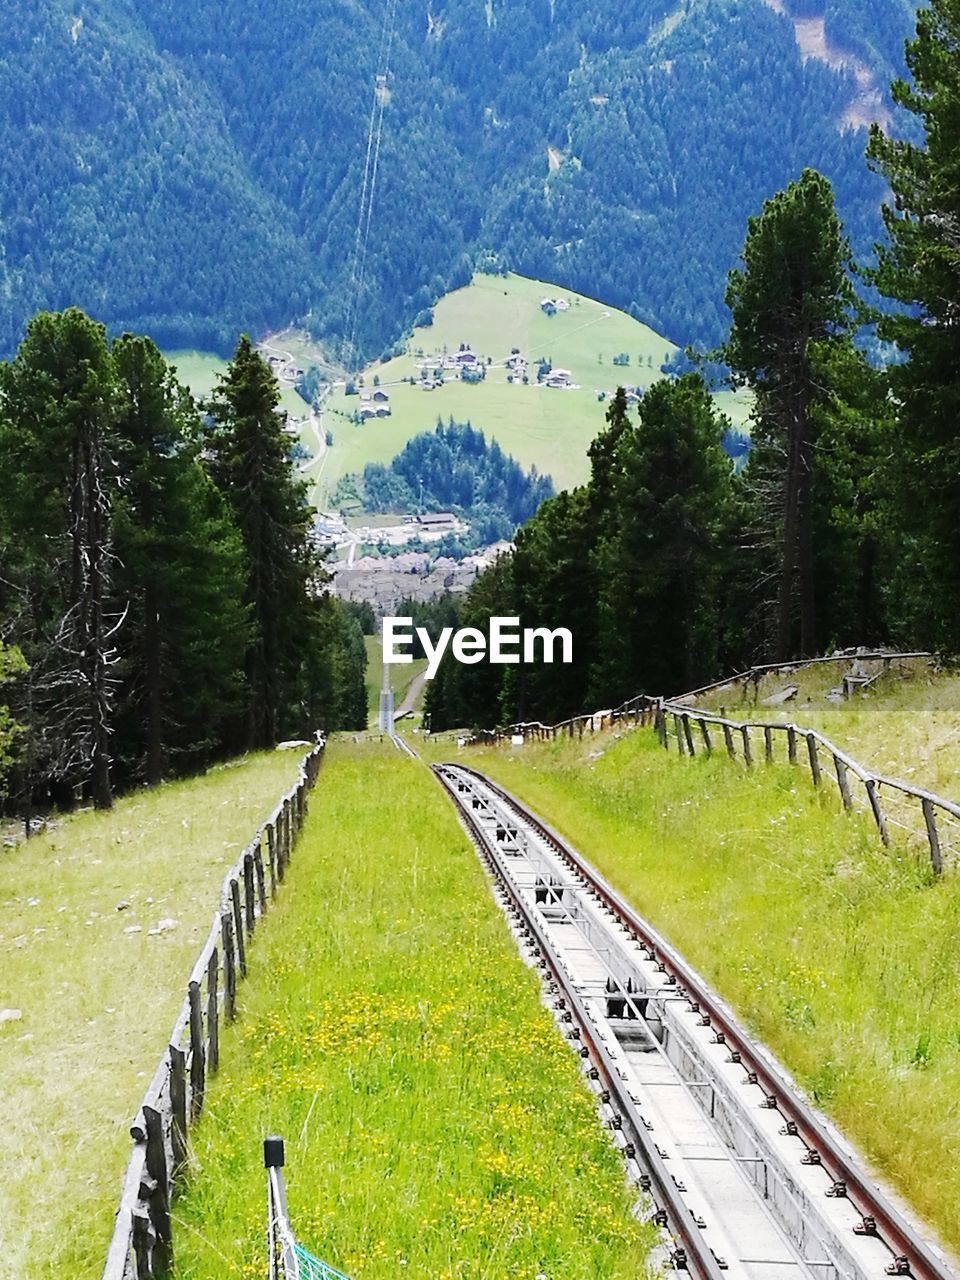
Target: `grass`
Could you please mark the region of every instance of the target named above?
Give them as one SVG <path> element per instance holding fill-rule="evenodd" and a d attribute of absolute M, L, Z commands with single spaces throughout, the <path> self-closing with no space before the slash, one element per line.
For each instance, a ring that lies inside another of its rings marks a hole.
<path fill-rule="evenodd" d="M 684 761 L 664 753 L 648 729 L 610 737 L 505 749 L 472 749 L 458 755 L 496 778 L 544 815 L 602 870 L 717 988 L 789 1068 L 807 1092 L 861 1148 L 877 1174 L 894 1185 L 954 1250 L 960 1249 L 960 950 L 960 876 L 951 873 L 935 884 L 922 860 L 881 846 L 865 816 L 841 817 L 834 798 L 819 802 L 811 786 L 787 765 L 745 771 L 720 755 Z"/>
<path fill-rule="evenodd" d="M 166 1044 L 189 972 L 212 920 L 220 882 L 242 846 L 296 776 L 299 755 L 287 752 L 252 756 L 209 771 L 205 776 L 137 793 L 118 801 L 110 813 L 85 812 L 61 819 L 45 834 L 0 853 L 0 1008 L 21 1009 L 20 1020 L 0 1022 L 0 1276 L 4 1280 L 100 1277 L 130 1144 L 128 1125 Z M 160 936 L 147 936 L 162 918 L 176 919 L 178 927 Z M 124 933 L 131 925 L 141 925 L 140 933 Z"/>
<path fill-rule="evenodd" d="M 744 692 L 725 689 L 696 701 L 715 709 L 722 706 L 731 717 L 796 723 L 819 730 L 873 772 L 897 778 L 960 801 L 960 672 L 939 669 L 925 659 L 894 665 L 869 690 L 835 706 L 826 695 L 841 684 L 842 676 L 852 668 L 849 661 L 819 664 L 784 675 L 763 677 L 755 698 L 752 685 Z M 780 707 L 763 707 L 762 700 L 791 684 L 799 685 L 798 697 Z M 870 674 L 883 668 L 881 663 L 866 664 Z"/>
<path fill-rule="evenodd" d="M 178 378 L 198 399 L 208 397 L 216 387 L 219 377 L 226 372 L 227 362 L 215 355 L 194 350 L 179 350 L 164 353 L 166 360 L 175 367 Z M 309 412 L 309 406 L 292 386 L 281 384 L 280 408 L 287 410 L 291 417 L 302 417 Z M 316 441 L 309 438 L 309 432 L 304 442 L 312 454 L 316 448 Z"/>
<path fill-rule="evenodd" d="M 620 382 L 645 388 L 660 375 L 660 364 L 678 350 L 675 345 L 625 313 L 563 288 L 511 274 L 506 277 L 477 275 L 470 285 L 445 296 L 436 306 L 432 326 L 414 330 L 405 354 L 365 370 L 368 388 L 375 373 L 390 392 L 392 417 L 356 425 L 348 420 L 359 402 L 339 389 L 332 394 L 324 415 L 325 426 L 333 431 L 334 444 L 326 460 L 316 499 L 319 506 L 327 505 L 339 478 L 373 461 L 388 463 L 413 435 L 433 429 L 438 418 L 473 422 L 527 468 L 533 465 L 552 476 L 558 490 L 580 484 L 588 478 L 587 448 L 604 424 L 605 403 L 598 402 L 597 389 L 612 392 Z M 507 384 L 505 369 L 490 369 L 484 382 L 472 385 L 453 380 L 429 393 L 398 381 L 417 373 L 417 348 L 429 354 L 457 349 L 461 342 L 469 343 L 477 354 L 501 363 L 515 345 L 531 360 L 531 385 Z M 579 390 L 553 390 L 535 386 L 537 357 L 548 357 L 555 368 L 569 368 Z M 749 398 L 727 394 L 722 407 L 741 422 L 749 410 Z M 570 310 L 548 317 L 540 311 L 540 301 L 544 296 L 569 298 Z M 623 351 L 631 357 L 629 367 L 613 366 L 612 359 Z"/>
<path fill-rule="evenodd" d="M 286 1137 L 288 1197 L 292 1221 L 302 1244 L 357 1280 L 398 1276 L 461 1278 L 561 1276 L 584 1280 L 642 1275 L 651 1232 L 633 1219 L 621 1161 L 602 1128 L 574 1057 L 539 999 L 538 981 L 522 962 L 452 807 L 423 766 L 383 744 L 332 744 L 295 861 L 296 888 L 272 913 L 252 954 L 240 1020 L 222 1036 L 223 1071 L 207 1092 L 208 1106 L 194 1134 L 194 1175 L 175 1207 L 179 1280 L 265 1274 L 261 1138 L 272 1131 Z"/>

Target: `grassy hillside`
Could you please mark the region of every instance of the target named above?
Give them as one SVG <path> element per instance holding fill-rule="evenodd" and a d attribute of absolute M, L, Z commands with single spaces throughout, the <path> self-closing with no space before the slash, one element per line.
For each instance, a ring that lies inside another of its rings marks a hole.
<path fill-rule="evenodd" d="M 223 1069 L 207 1092 L 205 1113 L 194 1132 L 194 1167 L 177 1205 L 178 1277 L 264 1276 L 262 1136 L 277 1132 L 287 1139 L 286 1170 L 290 1216 L 302 1244 L 357 1280 L 384 1280 L 388 1277 L 568 1277 L 572 1280 L 623 1280 L 643 1274 L 651 1231 L 632 1217 L 622 1163 L 601 1127 L 575 1058 L 540 1001 L 538 980 L 521 960 L 477 858 L 444 794 L 423 766 L 378 743 L 332 744 L 297 857 L 297 888 L 272 911 L 252 956 L 241 1019 L 222 1033 Z"/>
<path fill-rule="evenodd" d="M 178 350 L 164 352 L 166 360 L 175 367 L 180 381 L 198 398 L 209 396 L 215 388 L 219 376 L 226 372 L 227 362 L 219 357 L 210 353 L 193 350 Z M 300 417 L 309 412 L 309 407 L 296 390 L 290 386 L 282 386 L 281 391 L 281 408 L 286 409 L 293 417 Z M 312 453 L 316 451 L 316 442 L 305 438 L 305 443 Z"/>
<path fill-rule="evenodd" d="M 756 688 L 727 687 L 696 701 L 714 710 L 723 707 L 732 718 L 796 723 L 818 729 L 872 771 L 906 781 L 960 801 L 960 671 L 940 668 L 932 659 L 892 664 L 885 674 L 883 663 L 862 664 L 868 675 L 879 673 L 879 679 L 864 692 L 838 704 L 827 697 L 851 669 L 850 660 L 802 668 L 794 672 L 766 676 Z M 798 696 L 781 706 L 764 706 L 764 699 L 786 690 L 789 685 L 798 685 Z"/>
<path fill-rule="evenodd" d="M 0 848 L 0 1009 L 20 1010 L 21 1017 L 0 1024 L 0 1280 L 36 1280 L 53 1276 L 92 1280 L 100 1275 L 130 1145 L 128 1125 L 166 1044 L 193 963 L 210 926 L 224 873 L 279 797 L 295 781 L 300 757 L 294 752 L 274 752 L 237 760 L 195 779 L 140 792 L 118 801 L 111 813 L 84 812 L 61 820 L 46 834 L 8 850 Z M 155 937 L 147 932 L 165 918 L 177 926 Z"/>
<path fill-rule="evenodd" d="M 472 422 L 522 463 L 552 475 L 558 490 L 584 481 L 588 474 L 587 448 L 604 423 L 605 404 L 598 402 L 597 390 L 611 392 L 621 383 L 645 388 L 660 375 L 660 365 L 678 350 L 668 340 L 621 311 L 557 286 L 511 274 L 506 277 L 478 274 L 470 285 L 445 296 L 436 306 L 431 327 L 414 329 L 405 354 L 365 370 L 368 389 L 375 373 L 390 394 L 392 417 L 356 425 L 349 421 L 359 402 L 339 387 L 328 402 L 323 420 L 334 436 L 317 492 L 318 505 L 324 506 L 342 474 L 360 470 L 370 461 L 389 462 L 413 435 L 433 429 L 438 418 Z M 467 342 L 478 355 L 501 365 L 515 346 L 530 360 L 530 384 L 508 384 L 505 368 L 490 368 L 483 383 L 469 384 L 453 380 L 429 392 L 400 381 L 418 373 L 417 349 L 429 356 L 458 349 Z M 549 389 L 536 386 L 536 360 L 541 357 L 571 372 L 578 390 Z M 722 408 L 742 422 L 750 406 L 744 397 L 725 394 Z M 570 308 L 548 317 L 539 306 L 543 297 L 568 299 Z M 631 357 L 628 367 L 613 366 L 613 358 L 623 352 Z"/>
<path fill-rule="evenodd" d="M 960 876 L 953 872 L 935 884 L 925 860 L 882 848 L 865 816 L 842 817 L 787 765 L 745 771 L 720 754 L 688 760 L 665 754 L 648 729 L 626 735 L 509 749 L 472 749 L 457 756 L 494 776 L 549 819 L 703 972 L 796 1076 L 803 1088 L 860 1147 L 879 1176 L 894 1184 L 954 1249 L 960 1249 L 960 1136 L 956 1107 L 960 1091 L 960 959 L 955 940 L 960 911 Z"/>

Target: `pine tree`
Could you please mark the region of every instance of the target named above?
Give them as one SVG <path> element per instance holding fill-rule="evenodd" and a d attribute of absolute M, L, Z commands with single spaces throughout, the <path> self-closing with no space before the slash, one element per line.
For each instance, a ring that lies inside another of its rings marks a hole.
<path fill-rule="evenodd" d="M 246 681 L 243 736 L 248 748 L 265 748 L 275 743 L 281 731 L 303 721 L 305 713 L 302 673 L 310 646 L 318 640 L 315 619 L 318 597 L 325 575 L 309 535 L 314 513 L 307 501 L 305 486 L 294 477 L 291 440 L 284 433 L 276 378 L 245 334 L 207 407 L 214 421 L 209 440 L 212 476 L 226 499 L 242 536 L 246 558 L 244 601 L 249 610 L 251 626 L 245 659 Z"/>
<path fill-rule="evenodd" d="M 151 340 L 124 334 L 111 348 L 118 390 L 118 463 L 122 481 L 115 511 L 116 594 L 128 617 L 123 636 L 121 706 L 118 728 L 118 754 L 124 756 L 128 773 L 151 784 L 159 782 L 169 768 L 196 767 L 223 745 L 227 725 L 238 704 L 246 642 L 243 545 L 231 515 L 199 459 L 200 420 L 194 403 Z"/>
<path fill-rule="evenodd" d="M 13 750 L 16 738 L 22 730 L 11 714 L 9 707 L 0 704 L 0 800 L 4 795 L 3 786 L 5 774 L 13 759 Z M 25 672 L 25 663 L 19 650 L 15 647 L 6 646 L 0 641 L 0 688 Z"/>
<path fill-rule="evenodd" d="M 765 534 L 778 563 L 777 597 L 770 644 L 774 657 L 787 658 L 796 648 L 803 657 L 813 655 L 817 646 L 814 546 L 815 428 L 814 406 L 819 392 L 814 366 L 817 348 L 846 334 L 853 293 L 848 274 L 849 250 L 836 214 L 830 182 L 813 170 L 805 170 L 800 178 L 766 203 L 760 216 L 750 218 L 741 268 L 730 273 L 726 297 L 733 323 L 722 354 L 738 381 L 753 388 L 758 398 L 753 432 L 754 448 L 746 474 L 757 490 Z M 794 615 L 799 614 L 799 636 L 794 627 Z"/>
<path fill-rule="evenodd" d="M 718 659 L 723 568 L 732 530 L 731 465 L 720 444 L 725 426 L 700 375 L 687 374 L 677 380 L 654 383 L 640 402 L 638 427 L 622 434 L 616 449 L 613 488 L 608 500 L 615 515 L 615 531 L 597 544 L 596 573 L 600 588 L 598 604 L 598 643 L 591 678 L 591 694 L 597 705 L 613 705 L 641 691 L 668 693 L 691 686 L 715 674 Z"/>
<path fill-rule="evenodd" d="M 890 242 L 879 249 L 879 267 L 872 277 L 882 293 L 905 308 L 880 319 L 879 332 L 909 358 L 889 371 L 892 395 L 899 407 L 896 442 L 899 466 L 895 516 L 900 532 L 902 552 L 897 611 L 913 642 L 937 644 L 953 652 L 960 650 L 960 298 L 960 128 L 960 4 L 955 0 L 933 0 L 917 14 L 916 38 L 907 44 L 907 62 L 913 84 L 898 80 L 893 86 L 894 100 L 920 120 L 924 137 L 922 144 L 887 137 L 874 126 L 867 155 L 889 183 L 895 198 L 883 211 Z"/>
<path fill-rule="evenodd" d="M 13 361 L 0 369 L 0 469 L 5 502 L 1 551 L 7 570 L 6 604 L 30 667 L 27 681 L 29 760 L 69 788 L 85 787 L 97 808 L 112 804 L 110 740 L 113 716 L 113 668 L 118 618 L 110 614 L 112 557 L 111 534 L 115 400 L 112 369 L 104 329 L 74 307 L 60 313 L 40 313 L 32 321 Z"/>

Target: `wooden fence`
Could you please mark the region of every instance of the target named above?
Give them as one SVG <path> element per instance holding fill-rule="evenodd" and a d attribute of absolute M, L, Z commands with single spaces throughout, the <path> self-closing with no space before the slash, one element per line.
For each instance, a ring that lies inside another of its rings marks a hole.
<path fill-rule="evenodd" d="M 169 1039 L 168 1048 L 157 1067 L 130 1128 L 134 1144 L 125 1176 L 102 1280 L 159 1280 L 170 1272 L 173 1259 L 171 1205 L 174 1188 L 188 1161 L 188 1130 L 202 1112 L 208 1073 L 216 1072 L 219 1064 L 219 1029 L 222 1016 L 231 1021 L 236 1015 L 238 978 L 246 976 L 248 945 L 282 882 L 306 814 L 308 794 L 316 780 L 323 752 L 322 742 L 303 759 L 299 779 L 266 819 L 225 877 L 211 930 L 189 977 L 185 997 Z"/>
<path fill-rule="evenodd" d="M 934 874 L 941 875 L 947 862 L 960 861 L 960 806 L 949 799 L 867 769 L 817 731 L 790 723 L 734 720 L 694 706 L 694 698 L 739 684 L 744 689 L 770 672 L 790 673 L 813 665 L 846 661 L 883 662 L 885 670 L 892 662 L 932 658 L 930 653 L 865 652 L 861 650 L 805 661 L 759 666 L 670 700 L 642 695 L 616 708 L 574 717 L 553 726 L 530 721 L 476 734 L 469 740 L 486 744 L 517 739 L 543 741 L 606 731 L 620 724 L 654 725 L 663 746 L 669 750 L 674 742 L 680 755 L 693 756 L 722 748 L 731 760 L 740 760 L 749 768 L 759 762 L 774 763 L 777 759 L 808 768 L 815 789 L 835 786 L 844 811 L 868 811 L 885 846 L 891 843 L 890 828 L 902 830 L 910 841 L 926 848 Z"/>

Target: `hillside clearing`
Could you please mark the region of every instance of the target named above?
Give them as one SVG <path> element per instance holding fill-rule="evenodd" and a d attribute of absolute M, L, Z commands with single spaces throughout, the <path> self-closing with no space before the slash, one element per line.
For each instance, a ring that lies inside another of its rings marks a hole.
<path fill-rule="evenodd" d="M 756 687 L 751 684 L 744 688 L 728 686 L 692 701 L 713 711 L 722 707 L 733 718 L 798 724 L 819 730 L 873 772 L 901 779 L 954 800 L 960 800 L 960 673 L 926 659 L 891 664 L 885 672 L 883 662 L 860 664 L 867 676 L 877 675 L 875 683 L 845 701 L 831 701 L 828 697 L 852 668 L 850 659 L 765 676 Z M 799 688 L 796 697 L 778 706 L 764 706 L 764 700 L 794 685 Z"/>
<path fill-rule="evenodd" d="M 960 957 L 956 944 L 960 913 L 960 874 L 949 874 L 935 883 L 924 861 L 881 846 L 865 817 L 842 817 L 787 765 L 745 771 L 722 756 L 682 760 L 664 753 L 651 731 L 639 730 L 618 741 L 611 737 L 502 750 L 476 748 L 456 754 L 508 787 L 572 841 L 712 983 L 794 1074 L 801 1085 L 859 1146 L 879 1175 L 895 1186 L 955 1250 L 960 1244 Z"/>
<path fill-rule="evenodd" d="M 208 1092 L 205 1113 L 194 1133 L 194 1175 L 176 1207 L 179 1280 L 264 1274 L 262 1136 L 272 1132 L 286 1136 L 288 1199 L 293 1226 L 305 1246 L 357 1280 L 397 1276 L 457 1277 L 561 1275 L 577 1280 L 613 1280 L 642 1274 L 652 1232 L 632 1219 L 621 1159 L 601 1127 L 579 1066 L 539 999 L 538 982 L 519 957 L 475 854 L 440 789 L 424 768 L 387 745 L 332 743 L 298 852 L 297 889 L 275 908 L 252 956 L 241 1018 L 223 1034 L 223 1069 Z"/>
<path fill-rule="evenodd" d="M 201 777 L 137 793 L 118 801 L 110 813 L 85 812 L 59 819 L 48 832 L 0 853 L 0 1009 L 20 1010 L 20 1017 L 0 1025 L 0 1280 L 39 1280 L 48 1277 L 94 1278 L 100 1276 L 130 1144 L 128 1126 L 165 1045 L 193 963 L 210 926 L 223 874 L 282 793 L 297 779 L 299 752 L 273 752 L 241 759 L 213 769 Z M 164 920 L 177 922 L 159 935 L 148 934 Z"/>
<path fill-rule="evenodd" d="M 324 422 L 334 436 L 315 499 L 320 507 L 328 505 L 339 478 L 372 462 L 389 462 L 413 435 L 433 429 L 438 420 L 471 421 L 523 465 L 551 475 L 558 490 L 582 483 L 588 476 L 587 448 L 604 424 L 605 402 L 598 402 L 598 391 L 613 392 L 619 383 L 644 389 L 661 376 L 660 366 L 677 352 L 676 345 L 622 311 L 555 285 L 510 274 L 506 276 L 476 275 L 470 285 L 446 295 L 435 306 L 431 326 L 414 330 L 402 355 L 363 371 L 368 390 L 375 375 L 390 395 L 391 416 L 357 425 L 349 421 L 359 402 L 338 386 L 325 407 Z M 469 384 L 452 378 L 430 392 L 401 380 L 416 377 L 423 359 L 458 349 L 462 342 L 500 367 L 515 346 L 529 361 L 529 384 L 507 383 L 507 369 L 491 367 L 482 383 Z M 536 385 L 536 361 L 540 356 L 571 372 L 574 388 L 554 389 Z M 749 397 L 723 393 L 723 409 L 740 425 L 749 413 Z M 548 316 L 540 309 L 544 298 L 561 298 L 569 308 Z M 627 365 L 613 365 L 621 353 L 630 357 Z"/>

